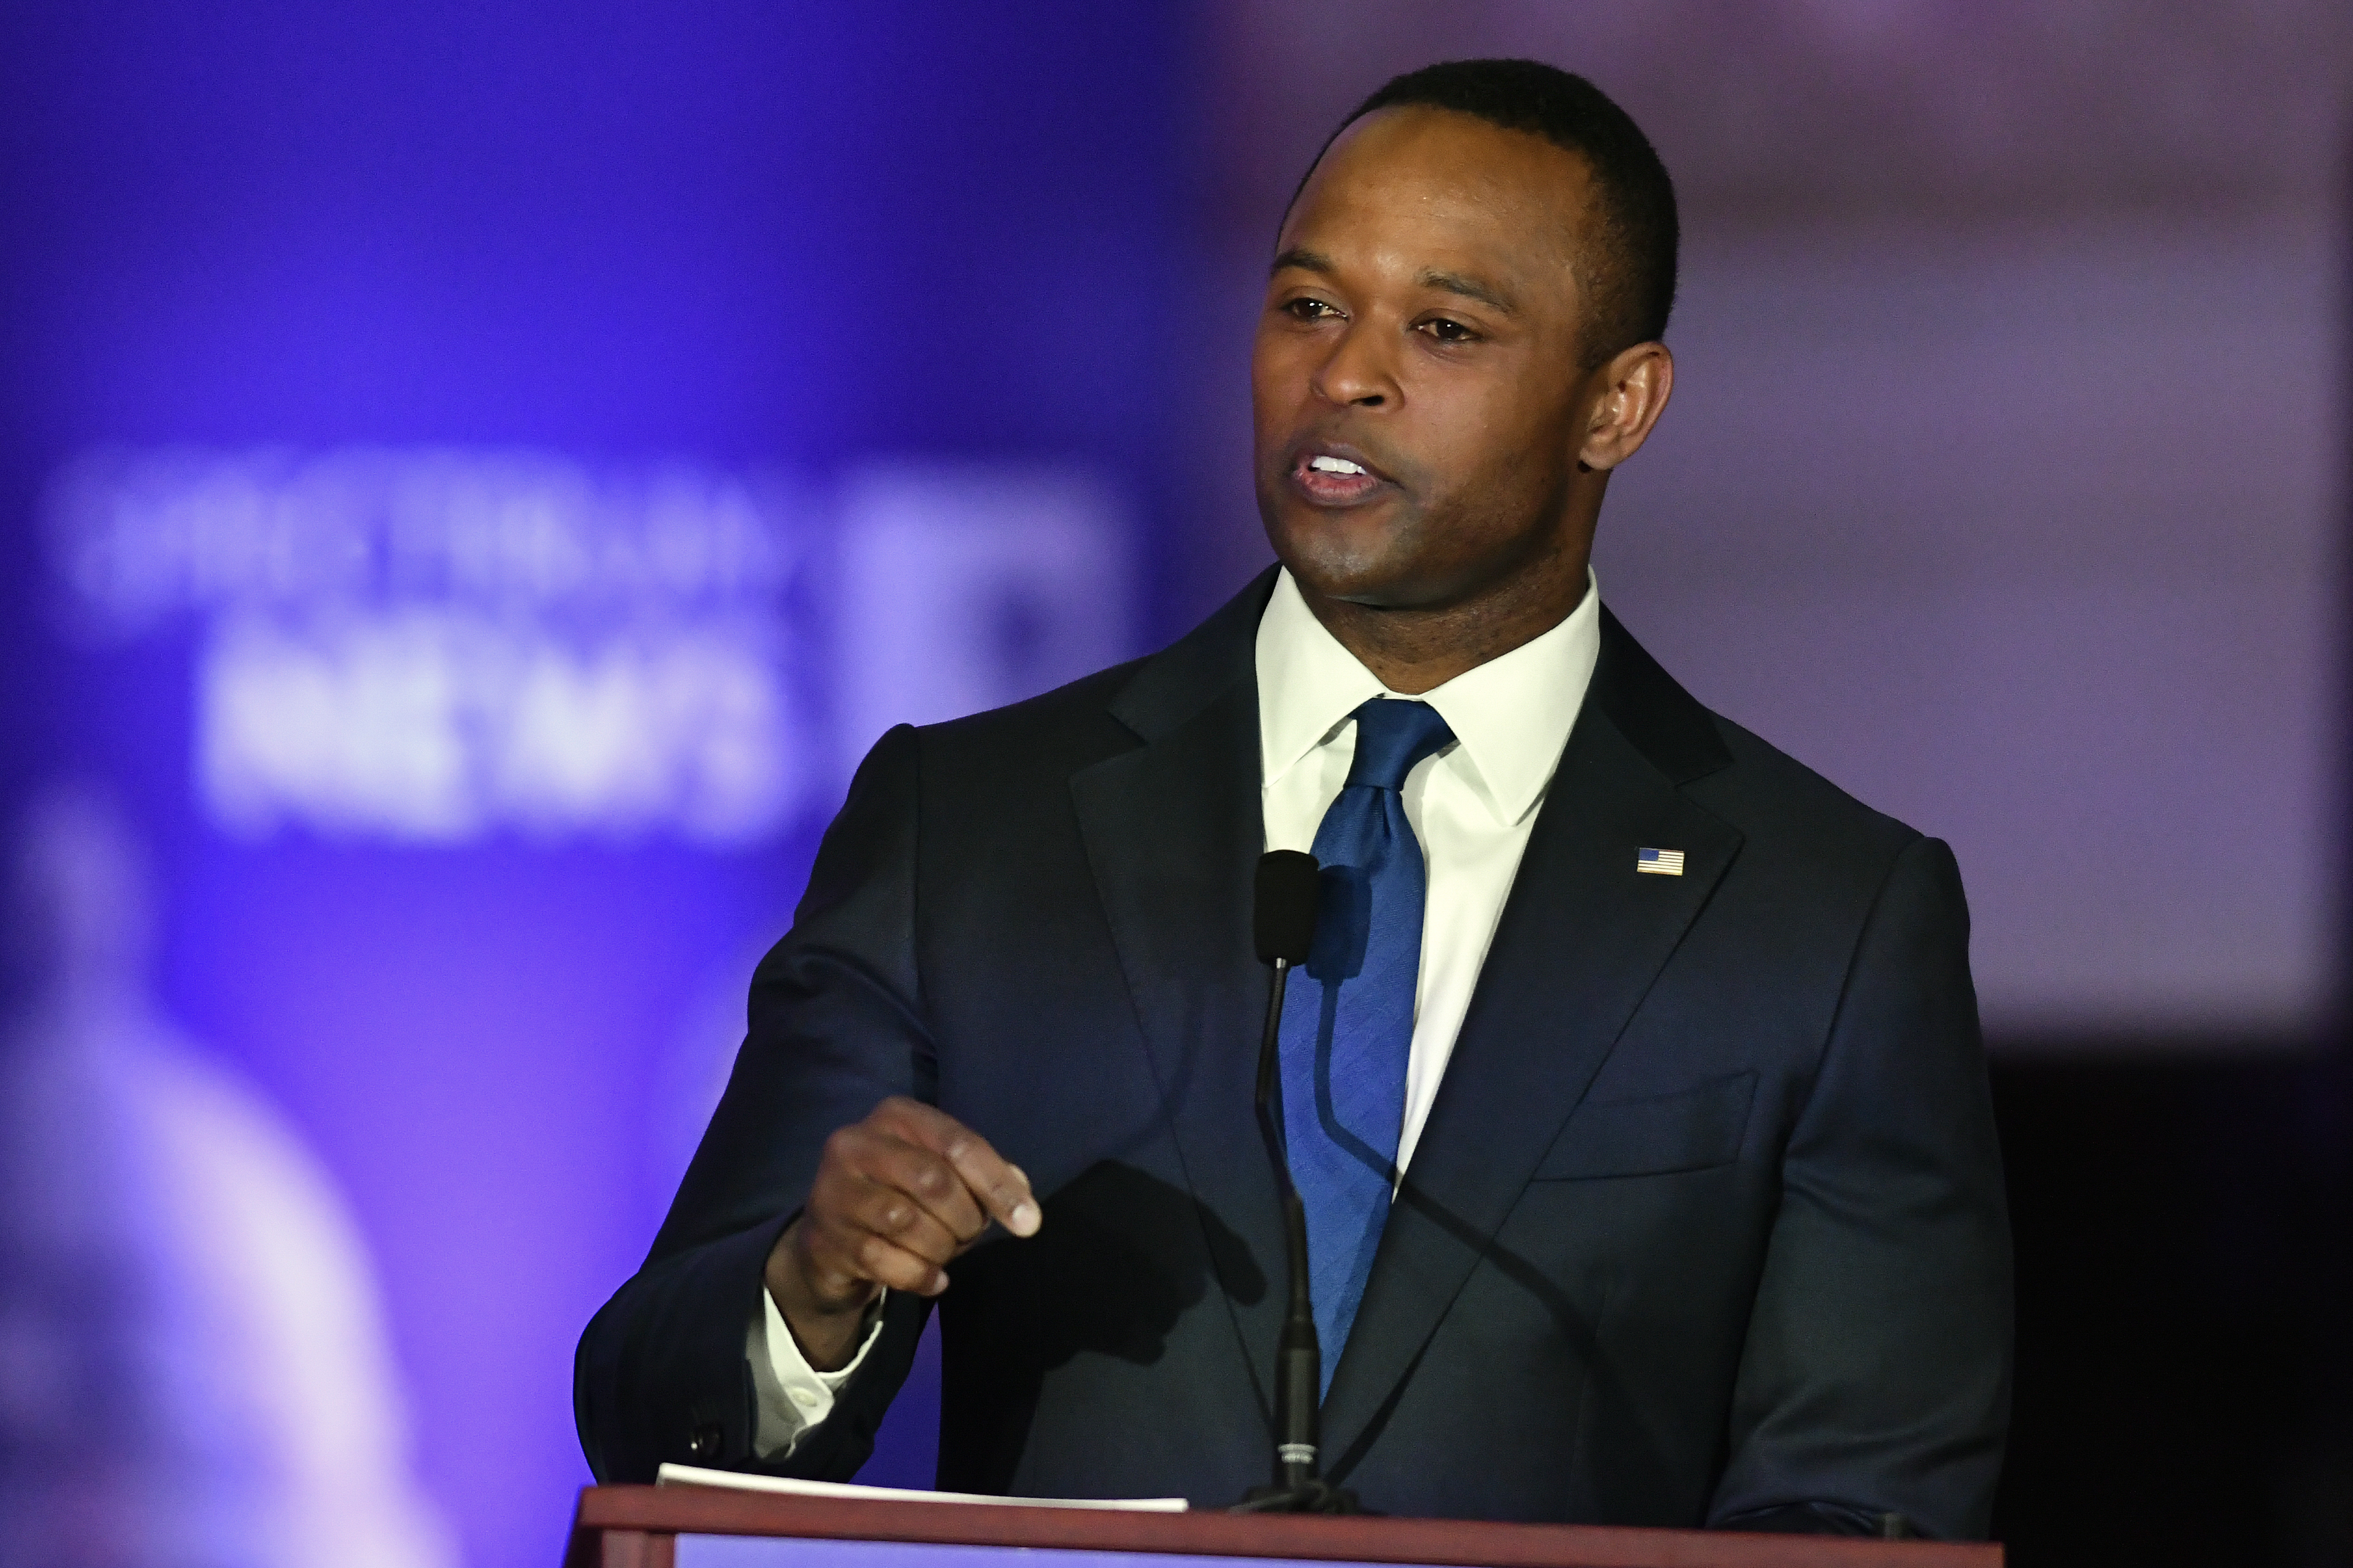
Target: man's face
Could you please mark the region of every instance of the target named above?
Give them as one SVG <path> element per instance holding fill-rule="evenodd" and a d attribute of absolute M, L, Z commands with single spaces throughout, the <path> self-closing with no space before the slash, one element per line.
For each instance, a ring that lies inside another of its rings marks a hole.
<path fill-rule="evenodd" d="M 1590 178 L 1580 158 L 1537 138 L 1449 111 L 1415 108 L 1378 111 L 1350 127 L 1320 163 L 1284 224 L 1253 350 L 1255 477 L 1261 511 L 1276 553 L 1312 594 L 1381 607 L 1443 607 L 1472 598 L 1561 542 L 1574 523 L 1567 501 L 1595 394 L 1581 368 L 1586 320 L 1576 277 L 1589 217 Z"/>

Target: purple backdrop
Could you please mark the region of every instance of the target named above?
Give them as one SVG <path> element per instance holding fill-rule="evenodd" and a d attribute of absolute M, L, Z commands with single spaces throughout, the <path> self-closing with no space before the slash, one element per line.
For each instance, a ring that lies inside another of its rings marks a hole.
<path fill-rule="evenodd" d="M 586 1317 L 640 1257 L 735 1032 L 751 958 L 781 930 L 862 713 L 832 660 L 846 638 L 887 639 L 894 606 L 871 580 L 934 535 L 993 539 L 932 594 L 961 603 L 982 577 L 1003 612 L 934 656 L 994 663 L 950 694 L 993 700 L 1134 650 L 1138 551 L 1148 552 L 1183 248 L 1177 196 L 1187 39 L 1171 9 L 1049 3 L 1011 18 L 967 5 L 308 5 L 11 7 L 1 60 L 0 548 L 7 563 L 5 770 L 14 801 L 61 776 L 95 782 L 154 869 L 157 1004 L 315 1150 L 365 1239 L 410 1394 L 418 1479 L 475 1563 L 551 1561 L 581 1462 L 570 1426 L 570 1347 Z M 791 777 L 714 836 L 658 784 L 626 800 L 605 759 L 564 750 L 477 790 L 438 832 L 401 824 L 402 792 L 452 734 L 478 767 L 554 673 L 557 723 L 609 697 L 625 725 L 695 620 L 696 598 L 609 585 L 608 603 L 533 587 L 400 579 L 396 548 L 461 503 L 413 500 L 438 461 L 479 504 L 525 510 L 574 545 L 663 527 L 653 502 L 581 502 L 579 486 L 640 489 L 680 464 L 704 488 L 766 484 L 793 499 L 754 520 L 791 570 L 717 583 L 757 636 L 749 730 L 689 735 L 720 766 L 750 746 Z M 288 580 L 270 555 L 319 463 L 369 469 L 337 493 L 361 538 L 354 577 Z M 434 709 L 406 752 L 355 757 L 352 703 L 427 704 L 435 679 L 483 684 L 495 666 L 510 695 L 458 721 Z M 94 590 L 72 567 L 118 525 L 134 551 L 179 550 L 177 574 L 121 625 L 122 583 Z M 1032 623 L 1073 538 L 1097 607 L 1074 637 Z M 216 719 L 214 687 L 262 713 L 308 689 L 318 711 L 284 736 Z M 1025 535 L 1024 484 L 1073 492 L 1059 536 Z M 919 1417 L 877 1462 L 892 1478 L 925 1484 Z M 196 775 L 225 747 L 248 808 L 240 819 Z M 884 509 L 877 560 L 842 559 L 861 507 Z M 57 477 L 78 460 L 113 476 L 62 501 Z M 252 1214 L 220 1214 L 212 1245 L 235 1249 Z M 620 654 L 601 627 L 609 614 L 637 628 Z"/>

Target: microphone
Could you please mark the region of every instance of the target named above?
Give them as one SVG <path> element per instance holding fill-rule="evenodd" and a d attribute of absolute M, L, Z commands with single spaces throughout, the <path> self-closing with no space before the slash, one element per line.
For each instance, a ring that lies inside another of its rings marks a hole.
<path fill-rule="evenodd" d="M 1232 1511 L 1355 1513 L 1360 1510 L 1353 1492 L 1330 1486 L 1319 1475 L 1321 1359 L 1311 1300 L 1308 1248 L 1303 1205 L 1290 1176 L 1280 1108 L 1279 1037 L 1289 970 L 1309 959 L 1315 925 L 1321 868 L 1314 856 L 1294 850 L 1274 850 L 1262 856 L 1256 871 L 1254 931 L 1257 956 L 1273 971 L 1256 1077 L 1255 1110 L 1283 1208 L 1289 1302 L 1278 1345 L 1274 1395 L 1276 1447 L 1272 1485 L 1251 1489 Z"/>

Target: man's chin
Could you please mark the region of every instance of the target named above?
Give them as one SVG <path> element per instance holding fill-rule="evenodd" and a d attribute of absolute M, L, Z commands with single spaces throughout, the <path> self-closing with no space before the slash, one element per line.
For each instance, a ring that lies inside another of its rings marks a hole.
<path fill-rule="evenodd" d="M 1465 594 L 1465 581 L 1439 563 L 1418 558 L 1407 549 L 1335 548 L 1329 540 L 1295 540 L 1276 542 L 1276 553 L 1311 603 L 1343 603 L 1371 610 L 1407 611 L 1440 609 L 1460 602 Z"/>
<path fill-rule="evenodd" d="M 1266 510 L 1267 533 L 1275 553 L 1303 588 L 1321 596 L 1377 604 L 1412 579 L 1406 523 L 1390 506 L 1341 509 L 1316 509 L 1293 506 Z"/>
<path fill-rule="evenodd" d="M 1427 595 L 1415 574 L 1385 558 L 1308 552 L 1286 553 L 1279 550 L 1277 554 L 1308 598 L 1348 603 L 1370 608 L 1405 608 L 1418 605 Z"/>

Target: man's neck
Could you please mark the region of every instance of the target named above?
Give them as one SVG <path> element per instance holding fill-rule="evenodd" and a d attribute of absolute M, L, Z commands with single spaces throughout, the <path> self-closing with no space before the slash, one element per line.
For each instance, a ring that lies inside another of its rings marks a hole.
<path fill-rule="evenodd" d="M 1565 558 L 1454 603 L 1430 607 L 1375 606 L 1320 595 L 1302 581 L 1298 584 L 1303 602 L 1329 633 L 1392 692 L 1419 696 L 1550 631 L 1575 611 L 1588 589 L 1588 552 L 1577 552 L 1574 561 Z"/>

